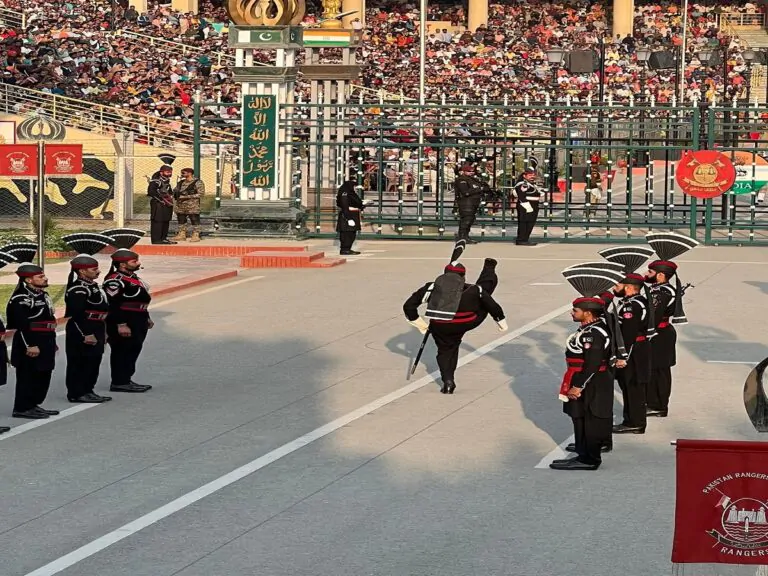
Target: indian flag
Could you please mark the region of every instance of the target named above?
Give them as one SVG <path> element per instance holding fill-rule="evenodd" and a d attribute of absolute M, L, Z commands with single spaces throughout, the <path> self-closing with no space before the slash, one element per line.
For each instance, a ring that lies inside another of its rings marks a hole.
<path fill-rule="evenodd" d="M 338 30 L 309 29 L 303 31 L 303 45 L 310 47 L 346 47 L 351 45 L 351 31 Z"/>

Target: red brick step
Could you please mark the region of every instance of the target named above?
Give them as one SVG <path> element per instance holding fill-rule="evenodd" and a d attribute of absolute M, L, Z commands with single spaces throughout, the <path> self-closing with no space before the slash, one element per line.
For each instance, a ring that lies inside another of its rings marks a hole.
<path fill-rule="evenodd" d="M 312 252 L 308 251 L 287 253 L 287 252 L 280 253 L 264 251 L 255 251 L 242 256 L 240 260 L 240 266 L 243 268 L 307 268 L 311 267 L 320 268 L 325 268 L 343 264 L 347 260 L 326 258 L 324 252 Z"/>

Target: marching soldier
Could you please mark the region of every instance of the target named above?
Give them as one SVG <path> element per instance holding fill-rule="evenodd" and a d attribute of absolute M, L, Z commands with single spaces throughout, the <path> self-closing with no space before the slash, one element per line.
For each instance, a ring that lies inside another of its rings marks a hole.
<path fill-rule="evenodd" d="M 627 274 L 615 293 L 623 299 L 619 307 L 619 317 L 623 339 L 628 351 L 628 358 L 617 362 L 618 369 L 616 375 L 623 397 L 624 410 L 622 423 L 613 427 L 613 434 L 644 434 L 646 426 L 646 388 L 650 378 L 651 360 L 651 347 L 649 339 L 649 327 L 653 330 L 653 310 L 649 307 L 648 300 L 642 292 L 645 285 L 645 278 L 638 274 Z"/>
<path fill-rule="evenodd" d="M 49 389 L 51 376 L 55 366 L 56 342 L 56 322 L 53 305 L 46 291 L 48 280 L 41 267 L 26 263 L 20 265 L 16 271 L 19 281 L 7 305 L 8 328 L 16 330 L 12 346 L 11 363 L 16 369 L 16 391 L 13 412 L 13 418 L 44 419 L 60 414 L 55 410 L 46 410 L 40 406 L 45 400 Z"/>
<path fill-rule="evenodd" d="M 6 342 L 5 339 L 6 330 L 2 318 L 0 318 L 0 386 L 3 386 L 7 384 L 7 366 L 9 362 Z M 0 426 L 0 434 L 10 431 L 10 427 L 4 426 Z"/>
<path fill-rule="evenodd" d="M 534 168 L 526 168 L 520 181 L 515 184 L 514 190 L 514 194 L 517 200 L 517 204 L 516 208 L 518 225 L 516 245 L 530 246 L 534 246 L 537 244 L 529 240 L 537 219 L 539 210 L 539 203 L 541 199 L 541 192 L 535 183 L 535 179 L 536 173 Z"/>
<path fill-rule="evenodd" d="M 427 283 L 408 298 L 403 307 L 408 322 L 425 335 L 428 329 L 432 335 L 438 350 L 437 359 L 442 381 L 441 394 L 453 394 L 456 388 L 454 375 L 457 367 L 460 346 L 464 335 L 469 331 L 478 328 L 489 314 L 498 325 L 500 332 L 509 329 L 502 308 L 491 296 L 499 281 L 495 271 L 497 262 L 492 259 L 486 259 L 485 264 L 476 284 L 464 284 L 465 266 L 453 260 L 445 269 L 445 274 L 433 282 Z M 418 307 L 423 304 L 428 304 L 427 315 L 433 318 L 429 324 L 419 315 Z M 444 286 L 435 290 L 436 285 L 442 282 Z M 455 291 L 448 289 L 451 285 L 457 287 Z"/>
<path fill-rule="evenodd" d="M 612 352 L 611 339 L 607 324 L 602 317 L 606 305 L 600 297 L 584 297 L 573 300 L 572 319 L 581 326 L 567 341 L 565 354 L 567 367 L 561 386 L 561 399 L 565 401 L 563 411 L 573 419 L 576 457 L 552 462 L 550 468 L 558 470 L 597 470 L 602 462 L 601 452 L 611 444 L 611 433 L 613 398 L 613 376 L 609 366 L 609 360 Z"/>
<path fill-rule="evenodd" d="M 148 308 L 151 298 L 147 285 L 135 273 L 141 267 L 138 254 L 126 249 L 119 249 L 112 254 L 112 268 L 103 285 L 109 306 L 106 325 L 108 342 L 110 346 L 111 386 L 109 391 L 120 392 L 141 393 L 150 390 L 151 386 L 138 384 L 132 381 L 138 359 L 148 332 L 154 325 L 149 315 Z"/>
<path fill-rule="evenodd" d="M 468 237 L 472 226 L 475 221 L 477 211 L 482 201 L 484 194 L 490 191 L 489 186 L 475 176 L 475 170 L 471 163 L 464 163 L 460 170 L 460 174 L 456 179 L 454 183 L 455 196 L 459 217 L 459 227 L 457 236 L 457 240 L 465 240 L 469 245 L 478 243 Z"/>
<path fill-rule="evenodd" d="M 94 391 L 98 378 L 106 340 L 106 320 L 109 307 L 105 294 L 96 281 L 100 273 L 98 260 L 88 255 L 79 255 L 70 261 L 71 270 L 65 295 L 66 310 L 64 315 L 69 319 L 66 326 L 66 350 L 67 362 L 66 377 L 67 397 L 70 402 L 85 403 L 100 403 L 111 400 L 111 397 L 98 395 Z"/>
<path fill-rule="evenodd" d="M 677 274 L 677 265 L 670 261 L 658 260 L 650 263 L 647 280 L 651 285 L 651 294 L 654 318 L 656 322 L 656 334 L 651 345 L 651 373 L 647 393 L 647 416 L 656 417 L 667 417 L 672 383 L 671 368 L 676 365 L 676 331 L 670 318 L 679 318 L 682 314 L 682 301 L 680 291 L 670 284 L 670 279 Z"/>

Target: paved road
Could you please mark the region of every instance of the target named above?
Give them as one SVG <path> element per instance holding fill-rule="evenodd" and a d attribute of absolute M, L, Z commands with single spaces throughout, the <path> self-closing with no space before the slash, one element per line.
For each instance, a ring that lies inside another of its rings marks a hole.
<path fill-rule="evenodd" d="M 768 287 L 768 252 L 752 248 L 697 248 L 681 267 L 682 280 L 694 283 L 685 307 L 692 324 L 682 330 L 671 418 L 652 423 L 646 436 L 616 439 L 616 449 L 597 473 L 558 473 L 543 467 L 572 432 L 556 395 L 562 368 L 562 344 L 573 326 L 563 308 L 575 295 L 558 273 L 567 265 L 595 258 L 596 246 L 557 245 L 529 248 L 498 244 L 472 247 L 465 264 L 474 278 L 485 256 L 498 256 L 501 281 L 496 296 L 509 315 L 510 333 L 502 334 L 489 322 L 466 338 L 467 363 L 458 371 L 456 395 L 443 397 L 427 373 L 435 369 L 433 345 L 426 351 L 427 362 L 408 383 L 404 375 L 421 336 L 402 320 L 401 305 L 410 292 L 439 273 L 450 247 L 447 243 L 367 242 L 362 249 L 376 250 L 333 270 L 265 270 L 249 272 L 223 289 L 173 297 L 157 304 L 155 322 L 136 380 L 155 385 L 150 394 L 116 396 L 115 400 L 0 439 L 0 554 L 3 576 L 246 576 L 579 575 L 602 576 L 668 574 L 674 504 L 674 450 L 668 443 L 677 438 L 757 439 L 742 406 L 741 388 L 752 363 L 768 356 L 761 309 Z M 64 360 L 61 355 L 48 406 L 67 409 L 63 384 Z M 0 412 L 9 414 L 13 383 L 0 392 Z M 581 552 L 584 542 L 593 545 L 590 560 Z M 99 389 L 108 383 L 106 362 Z"/>

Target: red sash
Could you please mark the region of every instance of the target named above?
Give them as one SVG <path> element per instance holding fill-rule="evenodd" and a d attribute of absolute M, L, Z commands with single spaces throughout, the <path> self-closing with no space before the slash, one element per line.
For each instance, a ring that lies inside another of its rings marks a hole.
<path fill-rule="evenodd" d="M 568 401 L 567 392 L 570 390 L 573 377 L 576 374 L 582 372 L 583 368 L 584 360 L 574 358 L 570 358 L 566 360 L 567 368 L 562 380 L 558 397 L 561 401 L 566 402 Z M 599 367 L 599 372 L 605 372 L 608 366 L 604 364 Z"/>

